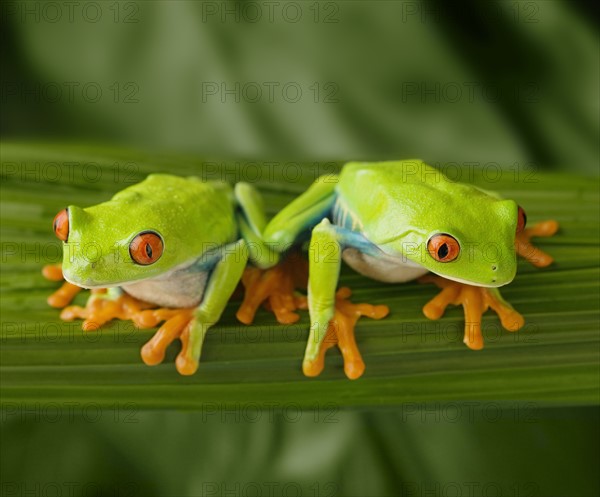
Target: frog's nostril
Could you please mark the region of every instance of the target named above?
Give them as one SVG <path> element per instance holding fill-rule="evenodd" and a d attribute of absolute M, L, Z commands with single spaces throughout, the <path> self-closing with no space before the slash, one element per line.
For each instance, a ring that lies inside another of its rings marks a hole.
<path fill-rule="evenodd" d="M 497 266 L 493 265 L 491 267 L 492 271 L 496 271 L 497 270 Z"/>

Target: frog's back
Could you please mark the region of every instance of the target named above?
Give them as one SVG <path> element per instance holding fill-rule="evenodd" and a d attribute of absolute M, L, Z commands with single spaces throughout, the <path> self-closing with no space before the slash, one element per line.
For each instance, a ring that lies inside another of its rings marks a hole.
<path fill-rule="evenodd" d="M 129 197 L 147 197 L 156 201 L 182 202 L 193 199 L 197 202 L 209 204 L 232 203 L 232 187 L 227 183 L 208 181 L 203 181 L 196 176 L 182 177 L 169 174 L 156 173 L 149 175 L 146 179 L 115 194 L 113 200 L 125 201 Z"/>
<path fill-rule="evenodd" d="M 408 192 L 417 192 L 421 189 L 428 190 L 435 184 L 435 188 L 445 190 L 453 187 L 458 184 L 449 180 L 438 170 L 417 159 L 409 160 L 377 162 L 352 162 L 345 164 L 339 176 L 338 191 L 346 198 L 354 202 L 363 198 L 368 191 L 369 203 L 376 199 L 369 193 L 374 192 L 387 196 L 399 193 L 404 198 Z"/>
<path fill-rule="evenodd" d="M 375 243 L 384 241 L 390 238 L 390 229 L 396 234 L 409 229 L 427 212 L 450 210 L 459 207 L 460 199 L 467 194 L 472 198 L 486 195 L 471 186 L 452 182 L 439 171 L 420 160 L 405 160 L 373 163 L 352 162 L 345 165 L 340 173 L 339 182 L 336 188 L 340 202 L 354 220 L 356 225 Z M 388 218 L 390 222 L 381 222 L 381 218 Z"/>
<path fill-rule="evenodd" d="M 232 241 L 236 236 L 234 200 L 232 187 L 228 183 L 216 182 L 207 182 L 195 177 L 186 178 L 168 174 L 151 174 L 143 181 L 127 188 L 118 193 L 108 202 L 103 205 L 105 209 L 113 203 L 118 209 L 131 205 L 131 212 L 143 211 L 149 225 L 161 227 L 167 232 L 172 230 L 193 233 L 193 243 L 200 245 L 210 242 L 220 245 Z"/>

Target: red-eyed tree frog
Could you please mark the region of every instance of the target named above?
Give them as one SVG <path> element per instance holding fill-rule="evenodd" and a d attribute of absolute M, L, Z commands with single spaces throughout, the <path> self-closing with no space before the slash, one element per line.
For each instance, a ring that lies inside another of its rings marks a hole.
<path fill-rule="evenodd" d="M 189 375 L 197 370 L 203 341 L 208 329 L 218 321 L 229 299 L 241 278 L 248 260 L 258 267 L 269 267 L 277 262 L 278 256 L 262 243 L 260 235 L 266 224 L 261 198 L 256 190 L 247 183 L 237 183 L 234 188 L 225 183 L 204 182 L 194 177 L 185 178 L 164 174 L 152 174 L 143 181 L 119 192 L 111 200 L 91 207 L 81 208 L 72 205 L 58 213 L 54 221 L 54 232 L 63 243 L 63 267 L 46 266 L 44 274 L 51 279 L 66 279 L 67 283 L 48 299 L 51 306 L 64 308 L 82 287 L 94 291 L 85 308 L 75 306 L 67 307 L 61 313 L 62 319 L 84 318 L 84 329 L 95 329 L 111 319 L 132 319 L 139 327 L 153 327 L 162 321 L 166 321 L 156 334 L 142 349 L 142 358 L 149 365 L 163 361 L 166 347 L 179 336 L 183 346 L 175 364 L 180 374 Z"/>
<path fill-rule="evenodd" d="M 311 329 L 302 370 L 310 377 L 319 374 L 323 367 L 325 350 L 337 342 L 343 353 L 347 377 L 358 378 L 365 369 L 354 338 L 354 325 L 361 315 L 382 319 L 388 312 L 387 307 L 348 303 L 349 289 L 335 291 L 342 259 L 362 274 L 386 282 L 405 282 L 431 271 L 442 278 L 430 279 L 444 290 L 423 308 L 426 316 L 439 319 L 449 303 L 464 305 L 466 317 L 465 342 L 474 350 L 483 346 L 480 329 L 481 315 L 489 306 L 498 312 L 506 329 L 515 330 L 522 326 L 523 318 L 500 296 L 497 287 L 511 282 L 516 272 L 515 250 L 538 266 L 548 265 L 553 259 L 527 243 L 531 235 L 548 236 L 557 230 L 556 222 L 549 221 L 527 229 L 524 211 L 511 201 L 473 187 L 452 182 L 419 160 L 371 164 L 350 162 L 340 174 L 321 178 L 266 225 L 260 194 L 249 185 L 240 182 L 233 188 L 226 184 L 160 174 L 150 175 L 146 180 L 115 195 L 110 201 L 83 209 L 71 205 L 55 216 L 54 231 L 64 246 L 63 267 L 46 266 L 44 273 L 48 278 L 68 281 L 47 300 L 55 307 L 63 308 L 62 319 L 84 318 L 83 329 L 95 329 L 111 319 L 130 319 L 145 329 L 166 321 L 142 350 L 142 358 L 149 366 L 162 362 L 167 346 L 179 337 L 183 346 L 176 362 L 179 373 L 189 375 L 197 370 L 203 340 L 210 326 L 216 323 L 240 278 L 246 287 L 245 300 L 237 314 L 239 321 L 250 323 L 260 303 L 267 299 L 279 322 L 288 324 L 300 318 L 294 311 L 309 306 Z M 306 284 L 305 260 L 290 256 L 277 266 L 278 257 L 313 227 L 309 255 L 308 303 L 293 290 Z M 67 305 L 81 288 L 92 288 L 92 295 L 85 308 Z"/>
<path fill-rule="evenodd" d="M 442 288 L 442 292 L 424 307 L 424 312 L 430 319 L 438 319 L 449 304 L 464 305 L 466 321 L 464 342 L 472 349 L 482 349 L 483 343 L 480 327 L 482 313 L 491 307 L 500 316 L 503 327 L 516 332 L 524 323 L 523 318 L 501 296 L 498 288 L 511 282 L 517 273 L 516 253 L 538 266 L 547 266 L 553 259 L 528 243 L 531 236 L 551 236 L 559 227 L 555 221 L 542 222 L 532 229 L 526 228 L 526 213 L 517 203 L 476 187 L 451 181 L 439 171 L 418 160 L 374 163 L 347 163 L 339 174 L 322 177 L 275 216 L 263 231 L 263 241 L 275 250 L 284 252 L 310 229 L 308 299 L 311 326 L 303 363 L 303 371 L 308 376 L 318 375 L 323 368 L 325 350 L 337 341 L 344 357 L 346 376 L 356 379 L 364 372 L 364 365 L 353 335 L 354 324 L 361 314 L 380 319 L 389 312 L 385 306 L 352 305 L 344 299 L 350 294 L 346 288 L 336 292 L 341 260 L 363 275 L 386 283 L 402 283 L 422 277 L 429 272 L 435 274 L 425 277 Z M 328 332 L 337 336 L 324 340 Z"/>

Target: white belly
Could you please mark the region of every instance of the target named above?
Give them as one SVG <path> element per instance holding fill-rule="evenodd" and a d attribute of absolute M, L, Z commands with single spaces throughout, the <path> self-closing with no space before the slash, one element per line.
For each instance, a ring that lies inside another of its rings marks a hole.
<path fill-rule="evenodd" d="M 195 307 L 201 302 L 206 284 L 208 275 L 208 272 L 200 272 L 184 270 L 172 271 L 160 277 L 141 281 L 122 286 L 123 290 L 134 297 L 141 300 L 164 307 L 179 308 Z"/>
<path fill-rule="evenodd" d="M 385 254 L 381 257 L 375 257 L 364 254 L 353 248 L 348 248 L 343 250 L 342 255 L 343 260 L 351 267 L 360 274 L 379 281 L 391 283 L 397 283 L 411 281 L 427 273 L 427 269 L 401 256 L 393 256 Z"/>

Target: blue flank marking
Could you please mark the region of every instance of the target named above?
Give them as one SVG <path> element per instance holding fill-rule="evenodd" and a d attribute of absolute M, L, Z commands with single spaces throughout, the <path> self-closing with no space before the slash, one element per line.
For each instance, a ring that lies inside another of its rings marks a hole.
<path fill-rule="evenodd" d="M 353 248 L 364 254 L 376 257 L 382 257 L 382 250 L 376 245 L 371 242 L 360 233 L 346 228 L 335 225 L 331 227 L 336 231 L 336 237 L 342 248 Z"/>
<path fill-rule="evenodd" d="M 344 205 L 344 201 L 338 196 L 333 207 L 332 223 L 336 225 L 347 229 L 353 231 L 360 229 L 360 225 L 350 210 Z"/>
<path fill-rule="evenodd" d="M 333 195 L 331 201 L 323 211 L 317 213 L 311 218 L 306 221 L 305 226 L 303 230 L 296 238 L 293 245 L 299 245 L 310 239 L 311 233 L 314 227 L 320 223 L 323 219 L 327 218 L 331 219 L 333 210 L 337 197 L 336 195 Z"/>
<path fill-rule="evenodd" d="M 222 257 L 221 250 L 211 250 L 202 255 L 188 268 L 191 273 L 191 271 L 198 272 L 211 272 Z"/>

